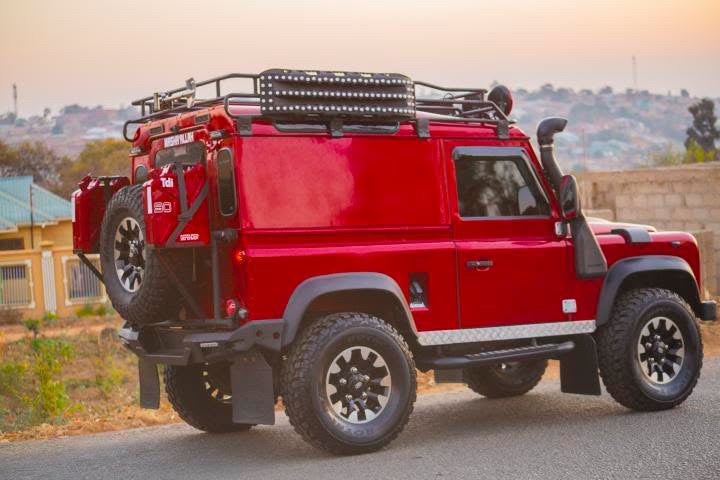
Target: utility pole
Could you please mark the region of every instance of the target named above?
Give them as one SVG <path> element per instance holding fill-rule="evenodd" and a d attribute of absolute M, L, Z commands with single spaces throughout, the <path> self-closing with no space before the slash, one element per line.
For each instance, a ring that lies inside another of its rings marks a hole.
<path fill-rule="evenodd" d="M 636 57 L 634 54 L 632 57 L 632 66 L 633 84 L 633 88 L 637 91 L 638 87 L 637 82 L 637 66 Z"/>
<path fill-rule="evenodd" d="M 588 171 L 587 158 L 586 139 L 585 134 L 585 130 L 583 127 L 581 130 L 581 134 L 583 153 L 583 165 L 584 171 Z"/>
<path fill-rule="evenodd" d="M 12 88 L 13 86 L 13 94 L 14 108 L 14 112 L 15 118 L 16 120 L 18 116 L 17 101 L 17 88 L 16 84 L 13 83 Z"/>
<path fill-rule="evenodd" d="M 34 249 L 34 221 L 33 198 L 33 181 L 32 179 L 29 188 L 29 196 L 30 218 L 30 235 L 31 249 Z"/>

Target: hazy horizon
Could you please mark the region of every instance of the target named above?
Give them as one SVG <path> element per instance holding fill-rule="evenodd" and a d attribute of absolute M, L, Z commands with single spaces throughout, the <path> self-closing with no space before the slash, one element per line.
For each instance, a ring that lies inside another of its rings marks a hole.
<path fill-rule="evenodd" d="M 12 83 L 18 84 L 20 116 L 39 114 L 45 106 L 55 111 L 66 104 L 119 106 L 139 97 L 178 86 L 191 76 L 199 80 L 230 72 L 256 73 L 272 67 L 399 72 L 414 78 L 450 86 L 488 86 L 495 80 L 512 88 L 534 89 L 547 82 L 559 87 L 598 89 L 606 84 L 617 90 L 633 87 L 632 56 L 637 57 L 637 88 L 663 94 L 687 89 L 693 96 L 720 97 L 720 2 L 709 0 L 639 0 L 630 4 L 621 1 L 573 2 L 565 0 L 498 2 L 447 1 L 345 2 L 318 1 L 272 2 L 219 0 L 208 4 L 164 0 L 152 2 L 79 1 L 4 0 L 0 20 L 0 113 L 12 110 Z"/>

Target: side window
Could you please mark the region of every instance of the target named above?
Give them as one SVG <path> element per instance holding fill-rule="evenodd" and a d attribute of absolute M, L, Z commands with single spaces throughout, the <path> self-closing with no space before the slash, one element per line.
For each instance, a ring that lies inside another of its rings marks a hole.
<path fill-rule="evenodd" d="M 234 214 L 236 210 L 236 202 L 235 179 L 232 152 L 229 148 L 224 148 L 219 151 L 217 155 L 217 179 L 219 207 L 221 214 L 227 216 Z"/>
<path fill-rule="evenodd" d="M 541 193 L 524 160 L 519 157 L 497 157 L 461 156 L 455 159 L 455 165 L 459 213 L 463 217 L 545 216 L 550 214 L 548 203 Z"/>

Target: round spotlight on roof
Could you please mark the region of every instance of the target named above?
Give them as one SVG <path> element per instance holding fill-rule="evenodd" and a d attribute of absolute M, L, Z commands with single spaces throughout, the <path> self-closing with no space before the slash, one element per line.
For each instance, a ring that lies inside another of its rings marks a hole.
<path fill-rule="evenodd" d="M 488 96 L 488 100 L 496 104 L 499 108 L 506 116 L 509 115 L 512 110 L 513 104 L 513 100 L 512 95 L 509 89 L 502 85 L 497 85 L 489 92 Z"/>

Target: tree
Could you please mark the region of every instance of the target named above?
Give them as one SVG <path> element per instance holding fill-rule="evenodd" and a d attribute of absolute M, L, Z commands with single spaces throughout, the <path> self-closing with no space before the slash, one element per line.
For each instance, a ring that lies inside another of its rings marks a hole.
<path fill-rule="evenodd" d="M 131 166 L 128 143 L 122 140 L 112 139 L 104 139 L 87 143 L 75 161 L 70 164 L 62 173 L 60 190 L 62 195 L 69 196 L 77 187 L 77 183 L 88 174 L 95 176 L 112 175 L 121 175 L 130 176 Z"/>
<path fill-rule="evenodd" d="M 35 183 L 58 193 L 61 172 L 65 170 L 69 162 L 68 157 L 60 156 L 44 144 L 37 142 L 24 142 L 12 147 L 0 142 L 0 176 L 16 176 L 31 175 Z"/>
<path fill-rule="evenodd" d="M 682 153 L 677 151 L 673 148 L 672 143 L 668 143 L 666 147 L 662 150 L 650 153 L 649 157 L 651 165 L 660 166 L 665 166 L 678 165 L 686 162 L 686 157 Z"/>
<path fill-rule="evenodd" d="M 717 118 L 714 113 L 714 102 L 708 98 L 705 98 L 687 108 L 693 117 L 693 123 L 691 127 L 687 129 L 687 138 L 685 142 L 686 149 L 690 152 L 694 143 L 706 152 L 714 154 L 716 151 L 715 141 L 720 138 L 720 133 L 716 126 Z"/>

